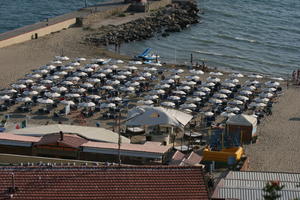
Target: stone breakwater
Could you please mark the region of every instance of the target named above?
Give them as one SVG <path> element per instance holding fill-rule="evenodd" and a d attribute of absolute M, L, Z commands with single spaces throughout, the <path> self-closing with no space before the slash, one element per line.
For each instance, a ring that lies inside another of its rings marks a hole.
<path fill-rule="evenodd" d="M 125 42 L 129 42 L 139 40 L 144 40 L 148 39 L 157 35 L 168 36 L 170 32 L 179 32 L 184 29 L 191 25 L 199 22 L 199 18 L 198 14 L 199 10 L 195 2 L 187 1 L 183 2 L 175 3 L 153 12 L 150 16 L 132 21 L 118 26 L 109 26 L 103 27 L 96 33 L 90 35 L 86 37 L 86 41 L 93 44 L 98 45 L 118 45 Z"/>

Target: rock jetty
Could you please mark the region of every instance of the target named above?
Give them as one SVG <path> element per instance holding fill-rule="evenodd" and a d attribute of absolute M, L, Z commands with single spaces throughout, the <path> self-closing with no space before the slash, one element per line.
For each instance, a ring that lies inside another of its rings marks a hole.
<path fill-rule="evenodd" d="M 90 35 L 86 37 L 86 41 L 90 43 L 97 45 L 118 45 L 122 43 L 140 40 L 145 40 L 150 38 L 154 36 L 160 35 L 164 37 L 169 35 L 169 33 L 174 32 L 179 32 L 184 29 L 191 25 L 199 22 L 199 18 L 198 14 L 199 10 L 195 2 L 189 1 L 185 1 L 183 2 L 175 3 L 167 6 L 152 13 L 150 16 L 132 21 L 118 26 L 110 26 L 102 27 L 100 32 L 95 33 Z"/>

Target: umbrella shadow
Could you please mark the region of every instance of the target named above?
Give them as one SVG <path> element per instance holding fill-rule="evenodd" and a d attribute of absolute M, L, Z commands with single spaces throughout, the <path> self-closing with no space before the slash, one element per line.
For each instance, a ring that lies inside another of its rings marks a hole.
<path fill-rule="evenodd" d="M 48 120 L 52 118 L 46 115 L 35 115 L 37 116 L 33 116 L 31 119 L 41 120 L 48 119 Z"/>
<path fill-rule="evenodd" d="M 26 115 L 22 114 L 15 114 L 11 113 L 9 114 L 10 118 L 18 119 L 25 118 L 26 118 Z"/>
<path fill-rule="evenodd" d="M 294 117 L 292 118 L 288 119 L 291 121 L 300 121 L 300 117 Z"/>
<path fill-rule="evenodd" d="M 69 119 L 65 117 L 52 117 L 52 120 L 55 121 L 69 121 Z"/>

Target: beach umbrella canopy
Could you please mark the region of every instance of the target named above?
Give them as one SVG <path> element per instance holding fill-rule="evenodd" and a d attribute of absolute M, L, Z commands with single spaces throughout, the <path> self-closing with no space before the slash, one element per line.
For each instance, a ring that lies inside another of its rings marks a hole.
<path fill-rule="evenodd" d="M 77 93 L 68 93 L 64 95 L 66 96 L 64 97 L 77 98 L 81 96 L 81 95 Z"/>
<path fill-rule="evenodd" d="M 168 99 L 173 101 L 177 101 L 181 99 L 180 97 L 176 96 L 169 96 Z"/>
<path fill-rule="evenodd" d="M 200 77 L 196 75 L 192 75 L 194 76 L 188 76 L 184 77 L 188 80 L 190 80 L 199 81 L 200 79 Z"/>
<path fill-rule="evenodd" d="M 133 74 L 129 71 L 119 71 L 118 73 L 119 75 L 123 75 L 128 76 Z"/>
<path fill-rule="evenodd" d="M 45 69 L 40 69 L 33 71 L 38 74 L 47 74 L 49 71 Z"/>
<path fill-rule="evenodd" d="M 70 76 L 72 77 L 67 77 L 67 79 L 65 80 L 70 81 L 79 81 L 80 79 L 80 77 L 74 76 Z"/>
<path fill-rule="evenodd" d="M 153 94 L 163 94 L 166 92 L 164 90 L 160 89 L 156 90 L 151 90 L 150 93 Z"/>
<path fill-rule="evenodd" d="M 166 79 L 161 81 L 162 83 L 171 84 L 175 82 L 175 80 L 171 79 Z"/>
<path fill-rule="evenodd" d="M 256 87 L 251 85 L 249 86 L 243 87 L 243 90 L 253 91 L 257 88 Z"/>
<path fill-rule="evenodd" d="M 59 87 L 55 86 L 57 87 L 53 87 L 50 89 L 56 92 L 60 92 L 58 93 L 63 92 L 64 92 L 68 90 L 67 88 L 63 87 Z"/>
<path fill-rule="evenodd" d="M 99 58 L 95 58 L 90 60 L 94 63 L 104 62 L 105 60 L 106 59 Z"/>
<path fill-rule="evenodd" d="M 222 100 L 213 98 L 212 98 L 208 100 L 210 101 L 208 102 L 216 104 L 221 104 L 222 102 Z"/>
<path fill-rule="evenodd" d="M 123 64 L 125 62 L 122 60 L 116 60 L 115 62 L 118 64 Z"/>
<path fill-rule="evenodd" d="M 256 107 L 265 107 L 267 105 L 264 103 L 256 103 Z"/>
<path fill-rule="evenodd" d="M 72 62 L 67 65 L 71 66 L 80 66 L 80 63 L 78 62 Z"/>
<path fill-rule="evenodd" d="M 136 103 L 140 104 L 149 105 L 151 105 L 155 103 L 151 100 L 140 100 Z"/>
<path fill-rule="evenodd" d="M 116 104 L 112 103 L 102 103 L 101 105 L 100 103 L 100 108 L 112 108 L 116 107 Z"/>
<path fill-rule="evenodd" d="M 17 93 L 17 91 L 13 89 L 8 89 L 0 91 L 0 94 L 10 94 Z"/>
<path fill-rule="evenodd" d="M 52 80 L 44 79 L 46 80 L 41 80 L 40 83 L 45 84 L 52 84 L 54 82 Z"/>
<path fill-rule="evenodd" d="M 60 75 L 58 76 L 64 75 L 66 75 L 69 74 L 65 71 L 58 71 L 53 74 L 55 75 Z"/>
<path fill-rule="evenodd" d="M 269 101 L 269 99 L 267 98 L 255 98 L 254 101 L 258 103 L 268 103 Z"/>
<path fill-rule="evenodd" d="M 182 95 L 186 95 L 186 92 L 185 92 L 181 90 L 176 90 L 171 92 L 174 94 Z"/>
<path fill-rule="evenodd" d="M 240 94 L 245 95 L 251 95 L 253 93 L 251 91 L 247 90 L 243 90 L 239 92 Z"/>
<path fill-rule="evenodd" d="M 66 105 L 74 105 L 76 104 L 72 101 L 68 100 L 64 100 L 60 101 L 61 104 Z"/>
<path fill-rule="evenodd" d="M 82 57 L 79 57 L 74 60 L 79 62 L 82 61 L 86 61 L 86 58 Z"/>
<path fill-rule="evenodd" d="M 193 69 L 188 71 L 192 74 L 198 75 L 202 75 L 205 73 L 201 70 L 197 70 Z"/>
<path fill-rule="evenodd" d="M 95 70 L 92 68 L 81 68 L 79 69 L 83 72 L 93 72 Z"/>
<path fill-rule="evenodd" d="M 52 104 L 55 102 L 53 100 L 45 98 L 46 99 L 42 98 L 40 98 L 36 101 L 39 103 L 44 104 Z"/>
<path fill-rule="evenodd" d="M 175 103 L 171 102 L 162 102 L 161 105 L 167 107 L 171 107 L 171 108 L 175 107 Z"/>
<path fill-rule="evenodd" d="M 60 78 L 60 77 L 56 75 L 54 75 L 46 77 L 47 80 L 56 80 Z"/>
<path fill-rule="evenodd" d="M 105 86 L 100 87 L 105 90 L 113 90 L 114 88 L 113 87 L 109 85 L 105 85 Z"/>
<path fill-rule="evenodd" d="M 234 83 L 238 83 L 240 81 L 238 79 L 232 78 L 231 79 L 227 79 L 223 82 Z"/>
<path fill-rule="evenodd" d="M 146 71 L 150 71 L 154 72 L 157 71 L 157 68 L 153 67 L 145 67 L 144 70 Z"/>
<path fill-rule="evenodd" d="M 265 98 L 269 98 L 273 97 L 273 94 L 271 93 L 260 93 L 259 96 Z"/>
<path fill-rule="evenodd" d="M 18 97 L 16 100 L 19 102 L 30 102 L 33 100 L 29 97 Z"/>
<path fill-rule="evenodd" d="M 220 115 L 224 117 L 229 117 L 227 118 L 237 115 L 231 112 L 222 112 Z"/>
<path fill-rule="evenodd" d="M 132 78 L 133 81 L 142 81 L 146 80 L 143 76 L 140 76 Z"/>
<path fill-rule="evenodd" d="M 157 84 L 159 85 L 155 85 L 155 89 L 163 89 L 170 88 L 170 85 L 168 84 Z"/>
<path fill-rule="evenodd" d="M 104 68 L 108 69 L 116 69 L 120 68 L 116 65 L 109 65 Z"/>
<path fill-rule="evenodd" d="M 144 97 L 146 100 L 150 100 L 159 99 L 159 96 L 157 95 L 148 95 Z"/>
<path fill-rule="evenodd" d="M 63 70 L 70 71 L 74 69 L 74 67 L 70 66 L 64 66 L 60 68 Z"/>
<path fill-rule="evenodd" d="M 144 63 L 140 61 L 129 61 L 129 64 L 138 65 L 142 65 Z"/>
<path fill-rule="evenodd" d="M 192 94 L 195 96 L 206 96 L 206 93 L 201 91 L 196 91 Z"/>
<path fill-rule="evenodd" d="M 33 90 L 31 91 L 27 91 L 29 90 L 25 91 L 24 90 L 23 95 L 29 96 L 33 96 L 38 95 L 38 92 Z"/>
<path fill-rule="evenodd" d="M 10 96 L 6 95 L 2 96 L 0 96 L 0 100 L 7 100 L 11 98 Z"/>
<path fill-rule="evenodd" d="M 212 90 L 210 88 L 206 87 L 202 87 L 197 89 L 200 91 L 205 92 L 210 92 Z"/>
<path fill-rule="evenodd" d="M 265 81 L 265 85 L 268 87 L 272 87 L 270 88 L 277 87 L 281 84 L 279 82 L 273 81 L 267 81 L 266 83 Z"/>
<path fill-rule="evenodd" d="M 130 86 L 135 87 L 140 85 L 140 83 L 138 82 L 131 82 L 129 81 L 125 83 L 126 86 Z"/>
<path fill-rule="evenodd" d="M 56 66 L 52 65 L 47 65 L 43 66 L 39 69 L 43 70 L 52 70 L 56 69 Z M 49 71 L 47 71 L 47 72 L 48 72 Z"/>
<path fill-rule="evenodd" d="M 215 83 L 220 82 L 220 79 L 216 77 L 209 77 L 206 79 L 208 82 L 212 82 Z"/>
<path fill-rule="evenodd" d="M 120 90 L 126 92 L 131 92 L 135 91 L 135 88 L 133 87 L 121 87 Z"/>
<path fill-rule="evenodd" d="M 228 103 L 228 104 L 235 105 L 242 105 L 245 103 L 243 101 L 235 99 L 236 100 L 233 100 L 229 102 Z"/>
<path fill-rule="evenodd" d="M 141 76 L 146 77 L 151 77 L 152 75 L 152 74 L 148 72 L 144 72 L 140 74 Z"/>
<path fill-rule="evenodd" d="M 227 89 L 222 89 L 218 92 L 225 94 L 231 94 L 233 92 Z"/>
<path fill-rule="evenodd" d="M 191 87 L 190 86 L 182 85 L 183 86 L 179 86 L 178 89 L 181 90 L 185 90 L 186 91 L 191 90 Z"/>
<path fill-rule="evenodd" d="M 51 93 L 52 92 L 46 92 L 45 95 L 46 96 L 50 98 L 56 98 L 62 96 L 60 94 L 55 92 Z"/>
<path fill-rule="evenodd" d="M 191 103 L 187 103 L 180 105 L 180 108 L 185 109 L 192 109 L 197 107 L 195 104 Z"/>
<path fill-rule="evenodd" d="M 192 102 L 200 102 L 201 100 L 201 98 L 197 97 L 189 97 L 188 96 L 187 101 Z"/>
<path fill-rule="evenodd" d="M 70 81 L 65 81 L 61 82 L 62 85 L 71 86 L 69 85 L 74 85 L 74 83 Z"/>
<path fill-rule="evenodd" d="M 266 92 L 275 92 L 276 90 L 276 88 L 275 88 L 269 87 L 271 88 L 265 88 L 261 91 Z"/>
<path fill-rule="evenodd" d="M 272 80 L 283 81 L 284 81 L 284 79 L 280 77 L 271 77 Z"/>
<path fill-rule="evenodd" d="M 255 78 L 259 79 L 263 78 L 263 76 L 258 74 L 251 74 L 247 76 L 250 78 Z"/>
<path fill-rule="evenodd" d="M 94 78 L 102 78 L 106 77 L 106 74 L 102 73 L 96 73 L 91 76 Z"/>
<path fill-rule="evenodd" d="M 39 74 L 29 74 L 26 76 L 32 78 L 37 79 L 43 77 Z"/>
<path fill-rule="evenodd" d="M 240 96 L 242 95 L 235 97 L 235 99 L 243 101 L 245 101 L 249 100 L 249 98 L 245 96 Z"/>
<path fill-rule="evenodd" d="M 206 112 L 203 114 L 207 117 L 210 117 L 214 115 L 214 113 L 210 111 Z"/>
<path fill-rule="evenodd" d="M 112 69 L 105 68 L 107 69 L 101 69 L 100 72 L 107 74 L 112 73 Z"/>
<path fill-rule="evenodd" d="M 118 80 L 108 80 L 107 79 L 106 84 L 111 85 L 116 85 L 120 84 L 120 81 Z"/>
<path fill-rule="evenodd" d="M 214 98 L 218 98 L 223 99 L 227 98 L 227 95 L 222 93 L 216 93 L 213 95 Z"/>
<path fill-rule="evenodd" d="M 222 82 L 221 85 L 225 87 L 232 88 L 236 86 L 234 83 L 224 82 Z"/>
<path fill-rule="evenodd" d="M 27 87 L 26 85 L 22 84 L 12 84 L 12 88 L 19 89 L 23 89 Z"/>
<path fill-rule="evenodd" d="M 95 99 L 96 100 L 102 98 L 98 95 L 90 95 L 86 97 L 90 99 Z"/>
<path fill-rule="evenodd" d="M 182 73 L 185 71 L 182 69 L 171 69 L 170 72 L 176 74 Z"/>
<path fill-rule="evenodd" d="M 207 87 L 214 87 L 215 85 L 215 83 L 211 82 L 206 82 L 204 83 L 200 86 Z"/>
<path fill-rule="evenodd" d="M 85 88 L 90 88 L 94 87 L 94 85 L 90 83 L 84 83 L 79 85 L 82 87 Z"/>
<path fill-rule="evenodd" d="M 237 73 L 233 73 L 229 76 L 231 77 L 240 78 L 244 77 L 244 75 L 240 73 L 235 72 Z"/>
<path fill-rule="evenodd" d="M 113 78 L 118 79 L 125 79 L 128 78 L 124 75 L 114 75 Z"/>
<path fill-rule="evenodd" d="M 213 76 L 222 76 L 224 74 L 220 72 L 210 72 L 209 74 Z"/>
<path fill-rule="evenodd" d="M 192 86 L 192 85 L 196 85 L 197 83 L 193 81 L 185 81 L 181 82 L 182 84 Z"/>
<path fill-rule="evenodd" d="M 34 90 L 41 91 L 46 89 L 46 87 L 42 85 L 36 85 L 32 86 L 33 91 Z"/>
<path fill-rule="evenodd" d="M 91 102 L 82 102 L 77 105 L 80 107 L 95 107 L 95 103 Z"/>
<path fill-rule="evenodd" d="M 137 70 L 138 68 L 134 66 L 126 66 L 127 69 L 132 70 Z"/>
<path fill-rule="evenodd" d="M 241 110 L 237 107 L 227 107 L 224 109 L 228 112 L 235 112 Z"/>
<path fill-rule="evenodd" d="M 22 79 L 18 80 L 18 83 L 25 84 L 29 84 L 35 82 L 33 80 L 29 79 Z"/>
<path fill-rule="evenodd" d="M 175 75 L 170 76 L 169 78 L 172 79 L 180 79 L 180 76 L 175 74 Z"/>
<path fill-rule="evenodd" d="M 57 65 L 62 64 L 62 62 L 58 60 L 51 61 L 52 64 L 56 64 Z"/>
<path fill-rule="evenodd" d="M 58 60 L 65 61 L 68 61 L 70 58 L 66 56 L 58 56 L 60 57 L 54 57 Z"/>
<path fill-rule="evenodd" d="M 77 93 L 82 93 L 86 92 L 86 89 L 82 88 L 76 88 L 72 89 L 72 92 Z"/>
<path fill-rule="evenodd" d="M 81 71 L 82 72 L 76 72 L 75 71 L 74 76 L 80 76 L 78 77 L 83 76 L 87 76 L 89 75 L 85 72 Z"/>
<path fill-rule="evenodd" d="M 122 98 L 118 97 L 112 97 L 108 98 L 108 101 L 119 102 L 117 101 L 122 101 Z"/>
<path fill-rule="evenodd" d="M 99 83 L 101 80 L 97 78 L 90 78 L 86 80 L 88 81 L 86 82 L 95 83 Z"/>
<path fill-rule="evenodd" d="M 250 85 L 258 85 L 260 82 L 256 80 L 247 80 L 245 83 L 245 84 Z"/>

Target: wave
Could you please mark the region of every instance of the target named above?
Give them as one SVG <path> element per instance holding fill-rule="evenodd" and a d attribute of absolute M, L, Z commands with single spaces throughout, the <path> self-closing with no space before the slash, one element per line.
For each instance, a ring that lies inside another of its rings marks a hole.
<path fill-rule="evenodd" d="M 247 58 L 242 56 L 236 55 L 228 55 L 215 52 L 202 51 L 198 50 L 196 51 L 194 51 L 194 52 L 206 55 L 218 56 L 230 58 L 242 59 L 246 59 Z"/>
<path fill-rule="evenodd" d="M 236 37 L 224 34 L 217 34 L 218 37 L 226 39 L 230 39 L 234 40 L 243 41 L 251 43 L 258 43 L 258 41 L 256 40 L 249 39 L 240 37 Z"/>

